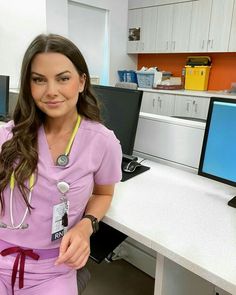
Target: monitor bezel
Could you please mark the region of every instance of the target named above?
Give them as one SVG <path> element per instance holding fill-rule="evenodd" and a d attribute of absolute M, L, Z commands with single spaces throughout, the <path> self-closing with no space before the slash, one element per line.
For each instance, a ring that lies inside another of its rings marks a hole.
<path fill-rule="evenodd" d="M 5 103 L 4 101 L 5 105 L 5 112 L 4 114 L 0 112 L 0 117 L 5 117 L 5 118 L 9 116 L 9 99 L 10 83 L 10 76 L 4 75 L 0 75 L 1 83 L 2 81 L 5 87 L 4 87 Z"/>
<path fill-rule="evenodd" d="M 140 114 L 142 100 L 143 92 L 142 90 L 126 88 L 112 86 L 108 86 L 104 85 L 93 84 L 92 87 L 93 92 L 98 101 L 99 101 L 99 96 L 100 95 L 96 94 L 96 88 L 105 89 L 109 90 L 110 91 L 116 91 L 118 90 L 124 93 L 129 93 L 131 92 L 138 93 L 138 107 L 139 111 L 136 115 L 135 119 L 136 123 L 134 127 L 133 125 L 132 135 L 132 139 L 130 144 L 129 151 L 122 151 L 124 155 L 132 156 L 133 154 L 134 149 L 135 141 L 137 130 L 139 118 L 139 114 Z M 121 145 L 122 147 L 122 142 Z"/>
<path fill-rule="evenodd" d="M 207 117 L 205 130 L 202 147 L 199 165 L 198 171 L 198 175 L 202 176 L 221 182 L 232 186 L 236 186 L 236 182 L 217 176 L 207 173 L 202 170 L 203 168 L 204 161 L 206 148 L 207 144 L 208 136 L 210 128 L 212 114 L 214 103 L 215 102 L 223 102 L 236 104 L 236 100 L 235 100 L 232 98 L 215 97 L 211 97 L 210 100 L 209 108 Z"/>

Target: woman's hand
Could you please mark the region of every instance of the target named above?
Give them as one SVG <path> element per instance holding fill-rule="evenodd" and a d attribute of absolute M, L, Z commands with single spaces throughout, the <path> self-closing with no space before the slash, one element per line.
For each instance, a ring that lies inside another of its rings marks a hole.
<path fill-rule="evenodd" d="M 79 269 L 83 267 L 86 263 L 89 257 L 90 253 L 90 237 L 92 233 L 92 228 L 90 219 L 82 219 L 81 221 L 68 231 L 62 239 L 60 247 L 60 253 L 58 259 L 56 260 L 55 265 L 58 265 L 63 263 L 70 267 L 75 269 Z"/>

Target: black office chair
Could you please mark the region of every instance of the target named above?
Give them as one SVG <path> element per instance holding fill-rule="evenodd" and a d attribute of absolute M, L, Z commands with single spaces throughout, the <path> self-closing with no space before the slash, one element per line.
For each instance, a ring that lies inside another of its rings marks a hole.
<path fill-rule="evenodd" d="M 103 222 L 99 222 L 99 229 L 97 233 L 91 236 L 90 241 L 90 258 L 94 260 L 97 263 L 101 263 L 106 257 L 110 261 L 112 261 L 113 251 L 117 246 L 127 238 L 127 236 L 119 231 L 106 224 Z M 77 278 L 78 294 L 80 295 L 86 288 L 91 276 L 89 271 L 85 266 L 77 271 Z"/>
<path fill-rule="evenodd" d="M 99 229 L 97 233 L 91 236 L 90 241 L 90 249 L 91 251 L 90 256 L 95 262 L 100 263 L 106 258 L 109 257 L 109 261 L 112 256 L 113 250 L 121 244 L 127 237 L 125 234 L 117 230 L 101 221 L 99 223 Z"/>
<path fill-rule="evenodd" d="M 79 295 L 82 294 L 82 293 L 86 288 L 91 277 L 89 270 L 85 267 L 82 268 L 78 270 L 77 271 L 77 283 L 78 293 Z"/>

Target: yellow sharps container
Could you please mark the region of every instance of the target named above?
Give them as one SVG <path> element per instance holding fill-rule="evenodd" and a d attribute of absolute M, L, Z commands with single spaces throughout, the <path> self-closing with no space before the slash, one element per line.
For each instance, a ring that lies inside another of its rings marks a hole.
<path fill-rule="evenodd" d="M 195 57 L 189 57 L 187 61 L 187 63 L 185 67 L 185 89 L 188 90 L 207 90 L 209 77 L 211 66 L 210 67 L 211 63 L 210 57 L 197 56 Z"/>

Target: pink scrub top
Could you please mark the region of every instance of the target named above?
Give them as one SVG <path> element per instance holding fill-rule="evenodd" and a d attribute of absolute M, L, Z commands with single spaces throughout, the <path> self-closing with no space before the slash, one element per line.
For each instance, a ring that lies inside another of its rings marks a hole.
<path fill-rule="evenodd" d="M 29 223 L 28 229 L 4 229 L 0 228 L 0 239 L 13 244 L 23 247 L 28 247 L 34 249 L 47 249 L 59 247 L 61 240 L 51 241 L 51 234 L 53 206 L 60 203 L 60 194 L 57 188 L 57 184 L 60 180 L 68 183 L 70 187 L 67 197 L 70 203 L 69 218 L 69 228 L 76 224 L 82 217 L 87 203 L 92 193 L 94 184 L 102 185 L 113 184 L 120 181 L 121 177 L 121 161 L 122 155 L 120 143 L 112 131 L 99 123 L 83 119 L 74 140 L 69 156 L 69 164 L 65 167 L 56 166 L 53 162 L 47 142 L 43 126 L 40 127 L 38 133 L 38 168 L 37 181 L 32 192 L 32 199 L 31 204 L 34 209 L 27 216 L 24 223 Z M 13 195 L 13 213 L 15 226 L 20 223 L 24 214 L 26 206 L 16 186 Z M 0 128 L 0 146 L 12 136 L 11 130 L 13 125 L 13 120 Z M 5 204 L 5 214 L 0 220 L 6 224 L 11 225 L 10 219 L 9 206 L 10 191 L 9 186 L 4 190 Z"/>

